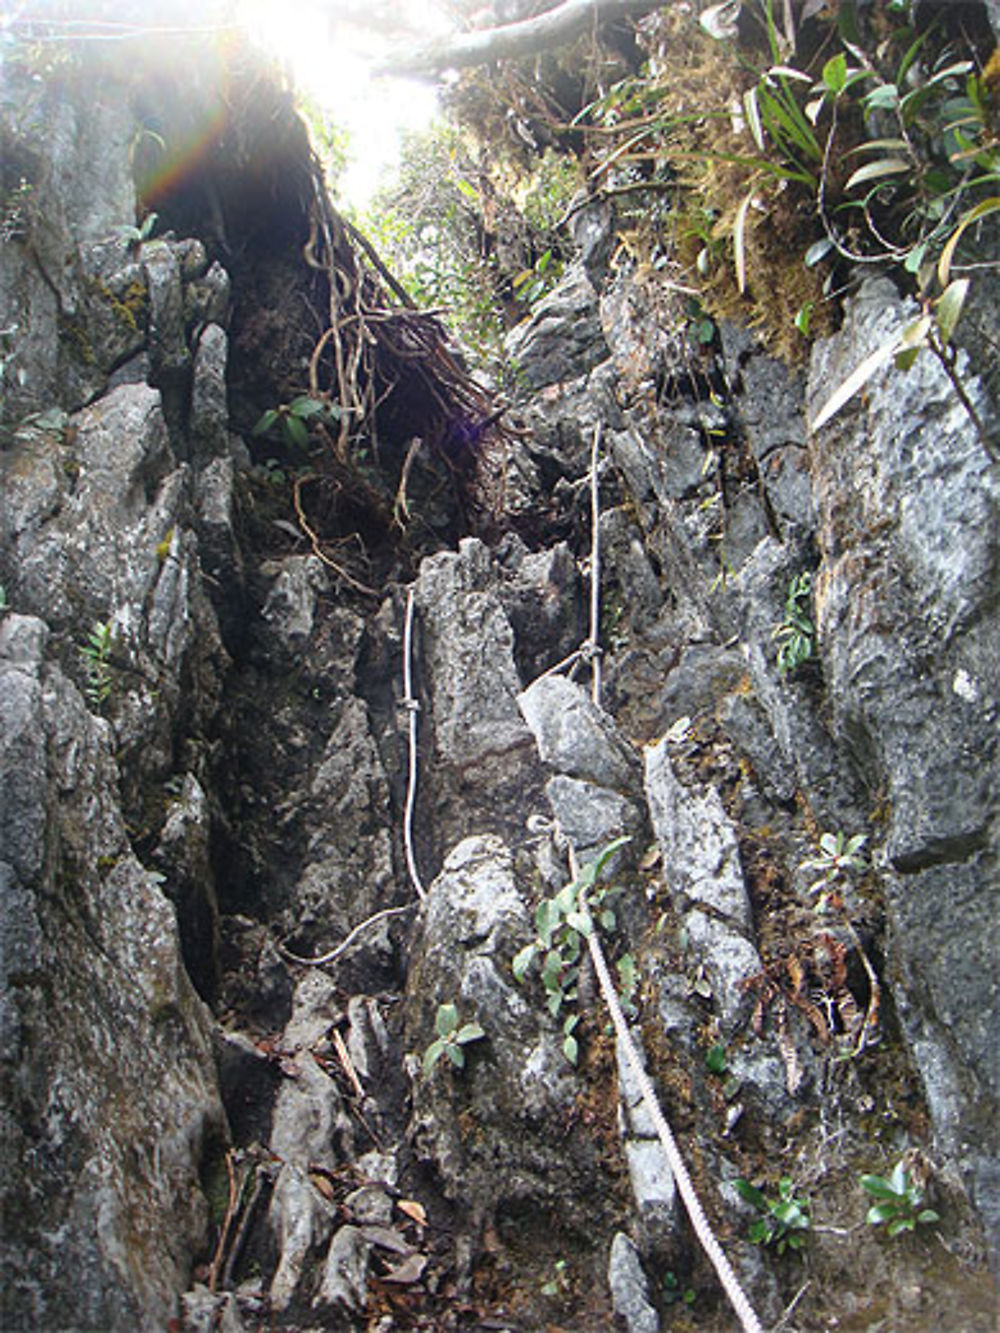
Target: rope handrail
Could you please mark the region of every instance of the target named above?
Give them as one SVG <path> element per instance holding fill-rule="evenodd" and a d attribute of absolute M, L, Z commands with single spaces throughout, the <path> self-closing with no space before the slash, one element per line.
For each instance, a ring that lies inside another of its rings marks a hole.
<path fill-rule="evenodd" d="M 712 1265 L 745 1333 L 763 1333 L 762 1327 L 706 1216 L 675 1138 L 663 1112 L 624 1015 L 597 932 L 592 928 L 587 934 L 588 951 L 617 1036 L 655 1126 L 693 1229 L 705 1253 Z M 598 477 L 598 458 L 601 428 L 600 423 L 595 428 L 591 452 L 590 476 L 592 532 L 590 572 L 590 644 L 599 647 L 600 588 L 600 507 Z M 600 652 L 593 657 L 592 696 L 594 705 L 601 706 Z M 579 866 L 571 842 L 568 848 L 570 871 L 574 881 L 579 879 Z"/>

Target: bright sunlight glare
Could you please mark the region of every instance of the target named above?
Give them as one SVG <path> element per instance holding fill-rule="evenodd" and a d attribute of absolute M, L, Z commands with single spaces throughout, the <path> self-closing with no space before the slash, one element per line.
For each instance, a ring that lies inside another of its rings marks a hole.
<path fill-rule="evenodd" d="M 382 0 L 329 0 L 324 4 L 309 0 L 252 0 L 240 9 L 241 20 L 262 48 L 287 68 L 297 90 L 308 97 L 348 134 L 349 166 L 338 187 L 340 200 L 361 210 L 369 203 L 384 176 L 398 162 L 402 131 L 425 128 L 435 115 L 437 100 L 433 86 L 415 81 L 372 75 L 372 66 L 394 46 L 407 41 L 418 42 L 447 31 L 449 24 L 431 0 L 401 0 L 397 6 Z"/>

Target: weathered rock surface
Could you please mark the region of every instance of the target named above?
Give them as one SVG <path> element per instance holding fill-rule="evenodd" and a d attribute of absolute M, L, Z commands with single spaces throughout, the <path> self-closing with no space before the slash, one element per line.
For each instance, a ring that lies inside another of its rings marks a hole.
<path fill-rule="evenodd" d="M 801 1288 L 794 1264 L 740 1238 L 757 1217 L 731 1184 L 743 1175 L 772 1197 L 786 1172 L 815 1209 L 801 1327 L 829 1327 L 829 1298 L 843 1319 L 985 1333 L 994 1315 L 961 1182 L 997 1235 L 995 1011 L 998 661 L 997 476 L 933 360 L 879 377 L 814 440 L 805 418 L 909 310 L 881 280 L 849 297 L 842 332 L 816 348 L 806 385 L 734 328 L 692 368 L 685 306 L 666 278 L 627 259 L 607 202 L 579 213 L 580 259 L 513 337 L 531 434 L 511 442 L 506 533 L 435 551 L 437 526 L 371 555 L 372 567 L 415 581 L 416 856 L 430 889 L 418 913 L 399 828 L 409 780 L 400 587 L 355 597 L 295 524 L 283 459 L 254 454 L 262 367 L 272 351 L 295 394 L 309 349 L 279 317 L 309 225 L 273 176 L 300 137 L 266 138 L 266 161 L 197 174 L 157 201 L 168 216 L 200 233 L 130 245 L 112 234 L 136 215 L 129 152 L 137 126 L 121 89 L 84 106 L 40 80 L 0 142 L 43 206 L 37 231 L 0 249 L 0 576 L 9 609 L 0 610 L 0 1028 L 4 1213 L 2 1322 L 15 1330 L 164 1329 L 180 1311 L 186 1330 L 394 1326 L 393 1299 L 423 1322 L 439 1320 L 655 1333 L 690 1278 L 705 1329 L 728 1326 L 688 1249 L 664 1155 L 582 969 L 575 1069 L 536 973 L 517 985 L 510 960 L 536 933 L 536 905 L 567 881 L 567 842 L 582 862 L 624 834 L 611 956 L 639 978 L 626 1001 L 648 1070 L 739 1271 L 774 1322 Z M 860 1223 L 859 1173 L 889 1172 L 902 1152 L 929 1180 L 944 1239 L 883 1246 Z M 546 673 L 585 643 L 591 445 L 600 440 L 603 708 L 579 682 Z M 793 576 L 812 572 L 815 654 L 799 671 L 779 671 L 774 637 Z M 865 868 L 818 912 L 816 839 L 821 832 L 866 833 Z M 444 1003 L 484 1029 L 457 1066 L 420 1067 Z M 995 426 L 991 371 L 971 344 L 958 366 L 981 416 Z M 286 124 L 262 84 L 257 126 Z M 96 621 L 111 645 L 101 660 L 86 652 Z"/>
<path fill-rule="evenodd" d="M 4 1181 L 3 1324 L 12 1329 L 161 1327 L 171 1317 L 194 1258 L 208 1239 L 200 1173 L 213 1148 L 218 1153 L 226 1134 L 209 1039 L 209 1020 L 183 968 L 174 910 L 156 881 L 130 851 L 118 804 L 117 779 L 107 723 L 89 713 L 78 691 L 46 654 L 47 634 L 41 621 L 8 614 L 0 624 L 0 696 L 4 814 L 0 845 L 4 901 L 3 1018 Z"/>

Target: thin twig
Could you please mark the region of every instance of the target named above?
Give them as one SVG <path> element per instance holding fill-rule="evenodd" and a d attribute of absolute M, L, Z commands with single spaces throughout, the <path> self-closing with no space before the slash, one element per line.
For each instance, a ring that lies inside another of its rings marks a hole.
<path fill-rule="evenodd" d="M 309 538 L 314 553 L 321 562 L 331 569 L 349 585 L 357 591 L 367 596 L 378 597 L 378 592 L 354 577 L 352 574 L 323 551 L 318 535 L 306 519 L 301 497 L 301 487 L 304 482 L 319 479 L 313 473 L 295 477 L 293 485 L 293 503 L 299 524 L 305 534 Z"/>

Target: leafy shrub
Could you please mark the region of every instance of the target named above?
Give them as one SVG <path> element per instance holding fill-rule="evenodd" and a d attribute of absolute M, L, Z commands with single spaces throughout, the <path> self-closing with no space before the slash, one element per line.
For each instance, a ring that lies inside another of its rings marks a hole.
<path fill-rule="evenodd" d="M 429 1074 L 443 1054 L 455 1068 L 463 1068 L 465 1064 L 465 1045 L 485 1038 L 484 1029 L 476 1022 L 461 1024 L 457 1007 L 452 1002 L 439 1005 L 435 1022 L 437 1036 L 426 1049 L 423 1059 L 424 1072 Z"/>
<path fill-rule="evenodd" d="M 755 1208 L 761 1217 L 750 1226 L 748 1237 L 751 1243 L 774 1247 L 780 1256 L 786 1249 L 799 1250 L 805 1243 L 807 1233 L 811 1225 L 808 1201 L 796 1198 L 792 1180 L 786 1176 L 779 1180 L 777 1197 L 769 1198 L 759 1189 L 741 1177 L 732 1182 L 742 1199 Z"/>
<path fill-rule="evenodd" d="M 915 1181 L 900 1158 L 888 1178 L 872 1174 L 861 1175 L 860 1180 L 861 1187 L 877 1201 L 869 1209 L 865 1219 L 871 1226 L 885 1225 L 889 1236 L 893 1237 L 904 1231 L 913 1232 L 918 1225 L 933 1223 L 940 1220 L 938 1213 L 932 1209 L 923 1207 L 924 1191 Z"/>

